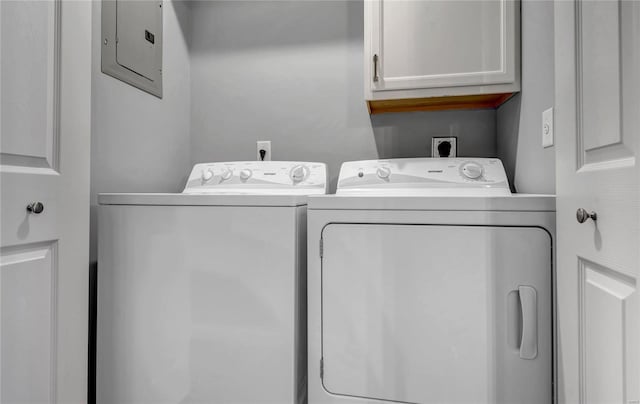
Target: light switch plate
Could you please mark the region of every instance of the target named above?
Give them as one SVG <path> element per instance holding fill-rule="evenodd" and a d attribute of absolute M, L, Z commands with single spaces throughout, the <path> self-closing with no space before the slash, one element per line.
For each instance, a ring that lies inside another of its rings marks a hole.
<path fill-rule="evenodd" d="M 550 108 L 542 112 L 542 145 L 544 148 L 553 146 L 554 142 L 553 113 L 553 108 Z"/>

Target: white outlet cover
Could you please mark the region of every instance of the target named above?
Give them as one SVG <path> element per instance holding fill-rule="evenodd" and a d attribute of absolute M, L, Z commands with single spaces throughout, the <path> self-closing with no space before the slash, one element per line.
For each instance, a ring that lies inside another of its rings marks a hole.
<path fill-rule="evenodd" d="M 553 146 L 554 142 L 554 138 L 553 115 L 553 108 L 550 108 L 542 112 L 542 145 L 544 148 Z"/>
<path fill-rule="evenodd" d="M 256 155 L 256 159 L 257 161 L 261 161 L 260 150 L 265 150 L 266 152 L 265 156 L 264 161 L 271 161 L 271 141 L 257 141 Z"/>
<path fill-rule="evenodd" d="M 443 142 L 451 142 L 451 148 L 449 157 L 457 157 L 457 137 L 432 137 L 432 149 L 431 147 L 432 157 L 440 158 L 438 151 L 438 145 Z"/>

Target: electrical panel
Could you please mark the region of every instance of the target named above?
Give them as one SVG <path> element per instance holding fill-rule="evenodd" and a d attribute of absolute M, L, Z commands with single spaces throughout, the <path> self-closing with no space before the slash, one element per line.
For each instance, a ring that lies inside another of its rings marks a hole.
<path fill-rule="evenodd" d="M 143 90 L 158 97 L 162 98 L 162 1 L 136 0 L 102 0 L 102 72 Z"/>

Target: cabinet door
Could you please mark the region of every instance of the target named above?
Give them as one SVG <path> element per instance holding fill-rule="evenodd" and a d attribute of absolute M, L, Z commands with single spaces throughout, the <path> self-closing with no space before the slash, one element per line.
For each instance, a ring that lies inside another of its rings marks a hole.
<path fill-rule="evenodd" d="M 371 91 L 440 88 L 468 86 L 480 86 L 515 83 L 516 79 L 516 66 L 519 43 L 518 4 L 511 0 L 465 1 L 435 1 L 374 0 L 365 2 L 365 23 L 366 59 L 369 87 Z"/>

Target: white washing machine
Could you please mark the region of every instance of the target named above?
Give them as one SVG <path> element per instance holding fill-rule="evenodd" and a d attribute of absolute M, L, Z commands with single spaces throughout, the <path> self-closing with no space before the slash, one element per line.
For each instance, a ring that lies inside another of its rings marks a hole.
<path fill-rule="evenodd" d="M 183 194 L 100 194 L 99 199 L 98 313 L 97 318 L 97 402 L 101 404 L 150 403 L 265 403 L 279 404 L 306 402 L 306 195 L 326 193 L 326 168 L 325 164 L 271 161 L 198 164 L 194 167 Z"/>
<path fill-rule="evenodd" d="M 503 167 L 498 159 L 406 159 L 348 162 L 341 167 L 337 195 L 310 197 L 308 208 L 308 282 L 309 404 L 456 403 L 552 403 L 554 395 L 553 330 L 552 294 L 555 197 L 511 194 Z"/>

